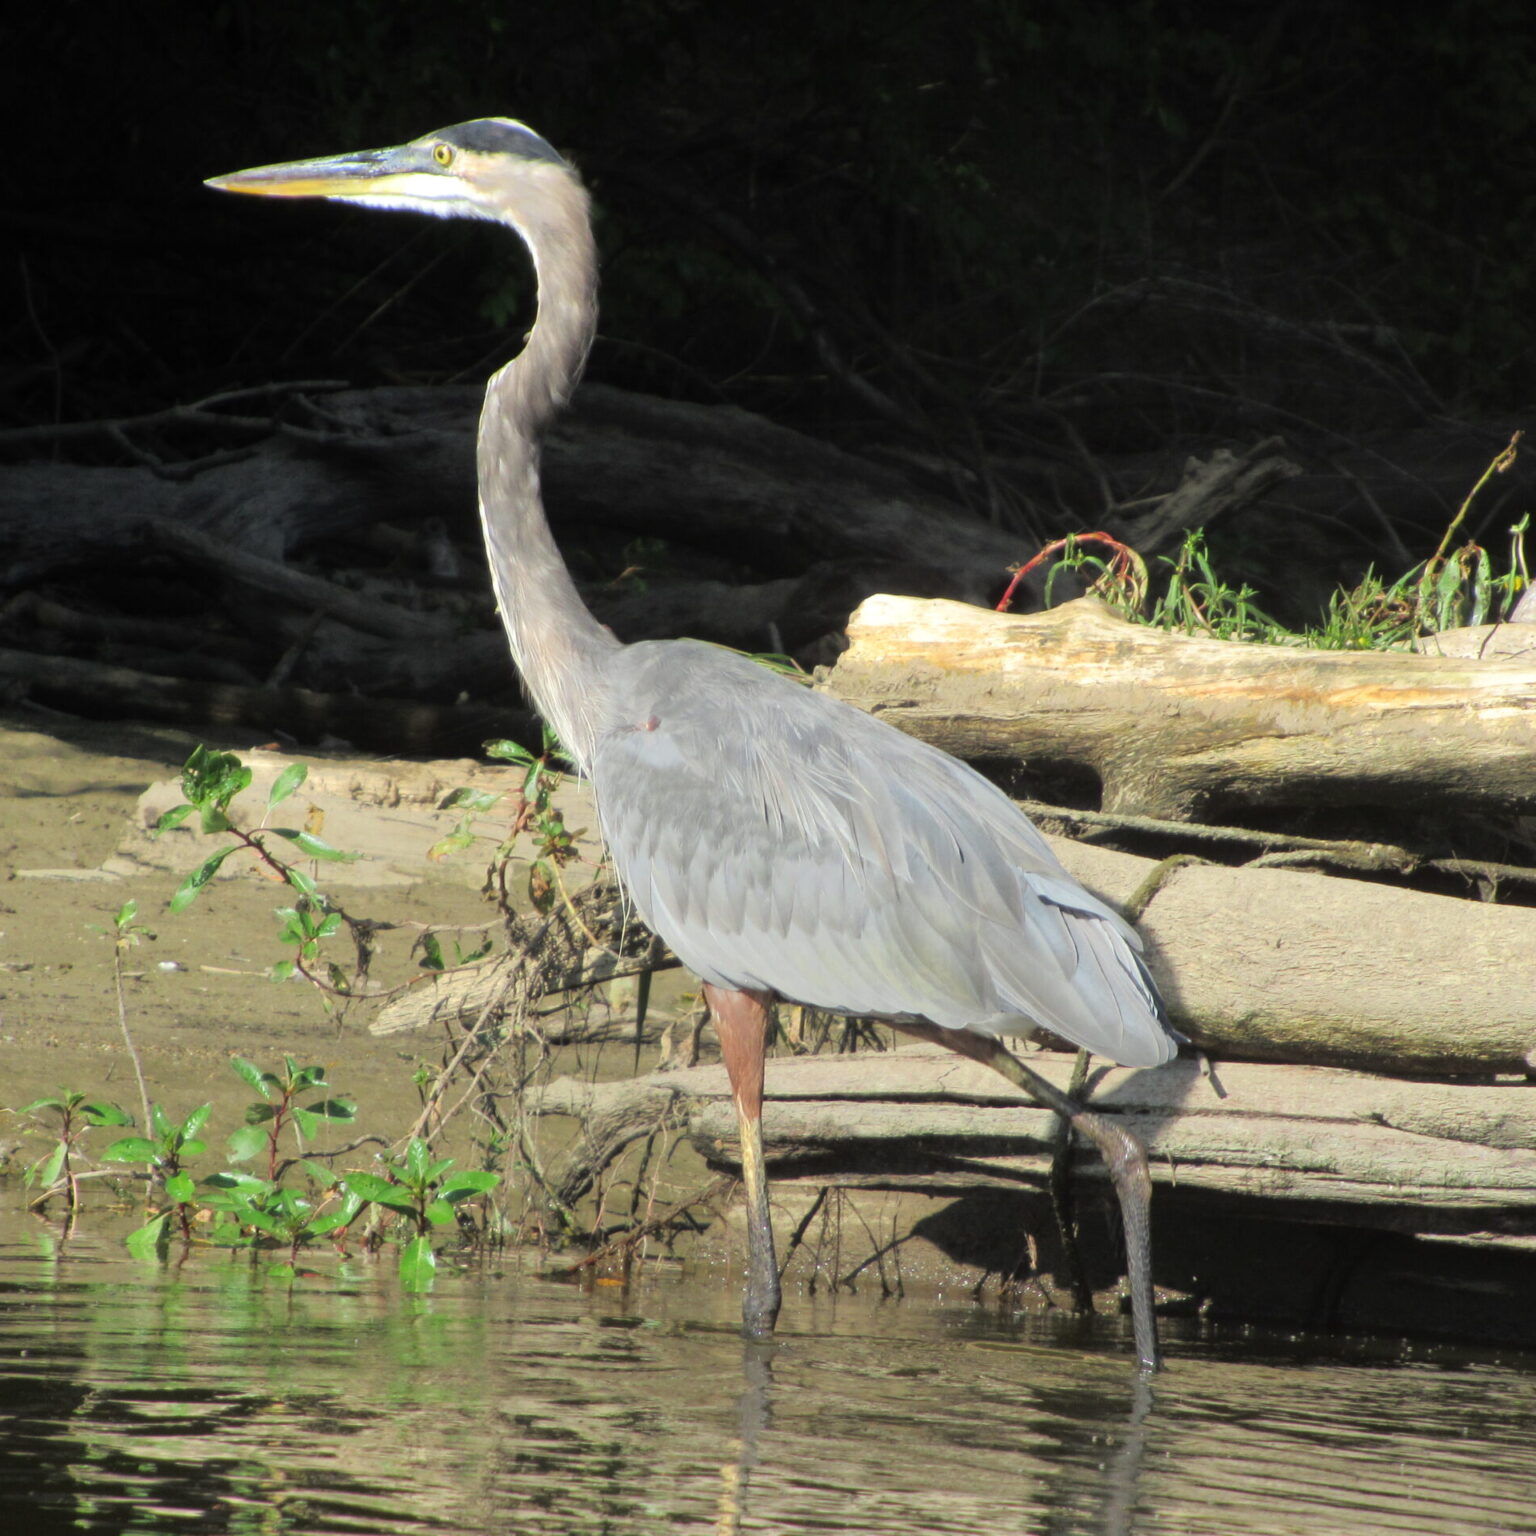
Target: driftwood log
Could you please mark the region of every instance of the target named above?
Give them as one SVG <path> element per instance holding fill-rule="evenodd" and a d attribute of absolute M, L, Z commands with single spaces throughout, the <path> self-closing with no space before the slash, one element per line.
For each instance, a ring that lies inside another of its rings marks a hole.
<path fill-rule="evenodd" d="M 1100 1069 L 1091 1080 L 1091 1101 L 1097 1111 L 1123 1117 L 1148 1146 L 1154 1179 L 1160 1186 L 1275 1202 L 1306 1202 L 1360 1221 L 1420 1232 L 1536 1236 L 1536 1087 L 1523 1081 L 1479 1086 L 1397 1080 L 1327 1068 L 1231 1063 L 1206 1078 L 1191 1060 L 1155 1069 Z M 881 1053 L 773 1058 L 766 1073 L 764 1135 L 777 1178 L 824 1180 L 833 1169 L 838 1183 L 932 1190 L 1044 1184 L 1056 1145 L 1055 1115 L 1025 1101 L 988 1069 L 926 1045 Z M 541 1113 L 599 1117 L 609 1127 L 653 1124 L 669 1106 L 706 1159 L 729 1167 L 737 1155 L 736 1126 L 724 1067 L 707 1065 L 606 1084 L 565 1077 L 548 1084 L 537 1105 Z M 1063 1088 L 1069 1082 L 1071 1057 L 1039 1052 L 1029 1063 Z M 1090 1150 L 1081 1171 L 1098 1180 L 1106 1176 Z"/>
<path fill-rule="evenodd" d="M 963 758 L 1066 765 L 1093 770 L 1102 784 L 1105 810 L 1182 819 L 1224 819 L 1237 807 L 1419 804 L 1443 800 L 1498 809 L 1536 806 L 1536 664 L 1397 653 L 1317 651 L 1245 644 L 1166 633 L 1128 622 L 1092 598 L 1027 616 L 1000 616 L 963 604 L 880 596 L 867 600 L 849 622 L 849 648 L 825 680 L 827 690 Z"/>
<path fill-rule="evenodd" d="M 0 648 L 0 698 L 26 698 L 108 719 L 140 718 L 218 732 L 235 727 L 272 736 L 289 735 L 333 747 L 341 744 L 433 754 L 478 750 L 489 737 L 526 734 L 536 740 L 533 717 L 526 711 L 473 703 L 438 705 L 411 699 L 366 697 L 290 686 L 253 686 L 203 677 L 172 676 L 80 658 Z"/>

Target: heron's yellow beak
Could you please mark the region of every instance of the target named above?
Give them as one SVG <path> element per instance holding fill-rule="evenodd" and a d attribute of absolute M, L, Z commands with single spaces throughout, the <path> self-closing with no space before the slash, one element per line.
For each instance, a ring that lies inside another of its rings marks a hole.
<path fill-rule="evenodd" d="M 260 167 L 209 178 L 205 184 L 218 190 L 255 195 L 300 198 L 383 198 L 419 194 L 421 176 L 435 177 L 441 175 L 428 150 L 415 144 L 388 149 L 353 153 Z"/>

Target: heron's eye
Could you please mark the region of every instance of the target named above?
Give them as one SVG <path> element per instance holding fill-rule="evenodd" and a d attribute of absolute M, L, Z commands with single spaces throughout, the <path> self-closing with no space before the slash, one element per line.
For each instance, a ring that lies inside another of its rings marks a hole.
<path fill-rule="evenodd" d="M 454 148 L 446 143 L 438 143 L 433 148 L 433 158 L 438 165 L 445 168 L 452 164 L 454 157 Z"/>

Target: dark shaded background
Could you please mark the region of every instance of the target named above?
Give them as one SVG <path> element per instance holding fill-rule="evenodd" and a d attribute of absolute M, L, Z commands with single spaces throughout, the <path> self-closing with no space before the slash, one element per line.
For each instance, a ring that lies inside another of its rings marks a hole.
<path fill-rule="evenodd" d="M 1534 386 L 1529 251 L 1536 210 L 1536 29 L 1518 0 L 1382 9 L 1316 4 L 809 3 L 739 7 L 698 0 L 465 0 L 109 6 L 64 0 L 7 23 L 5 98 L 13 105 L 5 234 L 5 420 L 11 426 L 140 413 L 231 386 L 313 376 L 367 382 L 477 380 L 514 350 L 531 309 L 528 277 L 500 233 L 326 207 L 254 205 L 205 192 L 202 177 L 255 163 L 393 142 L 488 112 L 520 115 L 575 158 L 595 189 L 605 263 L 604 319 L 591 376 L 664 396 L 740 403 L 854 447 L 983 465 L 1040 455 L 1104 457 L 1248 441 L 1274 431 L 1324 447 L 1455 418 L 1519 417 Z M 978 514 L 1052 533 L 1005 477 L 973 498 Z M 1274 541 L 1253 525 L 1228 537 L 1231 557 L 1271 578 Z M 1376 556 L 1372 523 L 1361 522 L 1345 564 Z M 1415 549 L 1439 531 L 1419 512 L 1399 536 Z M 69 450 L 70 456 L 112 463 L 110 443 Z M 1306 531 L 1284 544 L 1309 559 Z"/>

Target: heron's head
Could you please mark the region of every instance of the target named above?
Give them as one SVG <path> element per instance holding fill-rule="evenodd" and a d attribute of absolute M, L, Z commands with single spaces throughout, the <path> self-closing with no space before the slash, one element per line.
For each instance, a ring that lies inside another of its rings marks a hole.
<path fill-rule="evenodd" d="M 209 178 L 206 184 L 217 189 L 257 195 L 348 200 L 370 207 L 425 212 L 441 217 L 465 217 L 506 221 L 515 219 L 519 188 L 533 189 L 553 178 L 568 184 L 575 179 L 571 167 L 545 140 L 515 119 L 484 118 L 436 131 L 400 146 L 267 166 Z"/>

